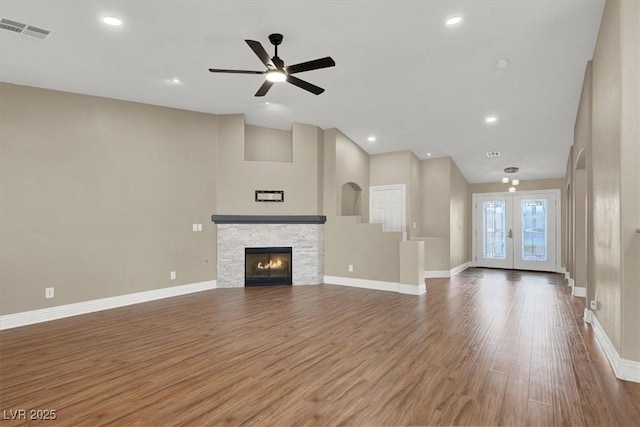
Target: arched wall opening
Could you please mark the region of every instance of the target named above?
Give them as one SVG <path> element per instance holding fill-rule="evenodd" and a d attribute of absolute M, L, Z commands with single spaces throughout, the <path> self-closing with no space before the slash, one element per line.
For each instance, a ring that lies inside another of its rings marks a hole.
<path fill-rule="evenodd" d="M 362 191 L 361 187 L 357 184 L 353 182 L 348 182 L 342 185 L 341 194 L 342 201 L 341 210 L 341 215 L 344 216 L 362 215 L 362 208 L 361 197 Z"/>

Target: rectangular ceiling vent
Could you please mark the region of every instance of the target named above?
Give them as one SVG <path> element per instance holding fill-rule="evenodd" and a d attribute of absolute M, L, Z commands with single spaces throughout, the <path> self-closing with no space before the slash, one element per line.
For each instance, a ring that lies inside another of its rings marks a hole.
<path fill-rule="evenodd" d="M 26 29 L 23 32 L 24 35 L 34 37 L 40 39 L 44 39 L 51 33 L 49 32 L 51 31 L 40 28 L 34 26 L 28 25 Z"/>
<path fill-rule="evenodd" d="M 499 151 L 489 151 L 491 152 L 487 152 L 486 155 L 488 158 L 499 157 L 501 155 Z"/>
<path fill-rule="evenodd" d="M 42 40 L 46 39 L 51 33 L 51 31 L 34 26 L 3 18 L 0 21 L 0 29 L 8 31 L 25 36 Z"/>
<path fill-rule="evenodd" d="M 0 20 L 0 29 L 16 32 L 14 33 L 22 33 L 22 32 L 26 26 L 26 24 L 24 24 L 6 19 L 4 19 L 4 18 Z"/>

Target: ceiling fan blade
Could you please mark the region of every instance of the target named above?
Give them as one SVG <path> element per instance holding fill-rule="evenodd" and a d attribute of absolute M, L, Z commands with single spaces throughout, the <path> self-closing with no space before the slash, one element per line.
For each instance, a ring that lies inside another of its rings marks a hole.
<path fill-rule="evenodd" d="M 259 97 L 263 96 L 267 93 L 274 83 L 268 80 L 264 80 L 266 81 L 264 82 L 254 96 Z"/>
<path fill-rule="evenodd" d="M 300 79 L 294 76 L 288 75 L 286 81 L 292 84 L 317 95 L 322 93 L 326 90 L 317 86 Z"/>
<path fill-rule="evenodd" d="M 262 45 L 259 41 L 251 40 L 245 40 L 245 41 L 253 51 L 259 58 L 267 68 L 275 68 L 274 64 L 266 51 Z"/>
<path fill-rule="evenodd" d="M 235 70 L 219 69 L 209 68 L 209 71 L 213 73 L 224 73 L 245 74 L 265 74 L 265 72 L 263 71 L 242 70 Z"/>
<path fill-rule="evenodd" d="M 288 74 L 292 74 L 307 71 L 324 68 L 335 66 L 334 60 L 330 56 L 322 58 L 289 66 L 284 67 Z"/>

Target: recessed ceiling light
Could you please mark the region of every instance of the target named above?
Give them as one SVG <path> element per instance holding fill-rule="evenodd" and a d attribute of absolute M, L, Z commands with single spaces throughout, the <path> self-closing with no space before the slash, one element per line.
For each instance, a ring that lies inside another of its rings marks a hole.
<path fill-rule="evenodd" d="M 449 18 L 448 18 L 445 23 L 448 26 L 452 26 L 458 24 L 462 22 L 462 17 L 460 16 L 454 16 Z"/>
<path fill-rule="evenodd" d="M 429 152 L 425 155 L 427 155 L 427 157 L 431 157 L 432 155 L 433 154 Z"/>
<path fill-rule="evenodd" d="M 122 25 L 123 21 L 120 19 L 115 17 L 109 16 L 102 18 L 102 21 L 106 24 L 112 26 L 118 26 Z"/>
<path fill-rule="evenodd" d="M 370 142 L 375 142 L 376 140 L 377 139 L 373 136 L 370 136 L 366 139 Z"/>
<path fill-rule="evenodd" d="M 183 82 L 178 78 L 174 77 L 170 79 L 170 82 L 174 84 L 179 84 Z"/>
<path fill-rule="evenodd" d="M 497 121 L 497 117 L 495 116 L 488 116 L 485 118 L 485 122 L 488 123 L 495 123 Z"/>
<path fill-rule="evenodd" d="M 502 69 L 504 69 L 508 67 L 509 63 L 508 59 L 504 58 L 500 58 L 497 62 L 496 64 L 497 68 Z"/>

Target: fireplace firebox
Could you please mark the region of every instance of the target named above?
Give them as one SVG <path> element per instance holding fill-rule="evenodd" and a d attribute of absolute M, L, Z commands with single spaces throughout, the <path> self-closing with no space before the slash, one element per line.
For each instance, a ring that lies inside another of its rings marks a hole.
<path fill-rule="evenodd" d="M 292 285 L 292 247 L 262 247 L 260 248 L 245 248 L 245 286 Z"/>

